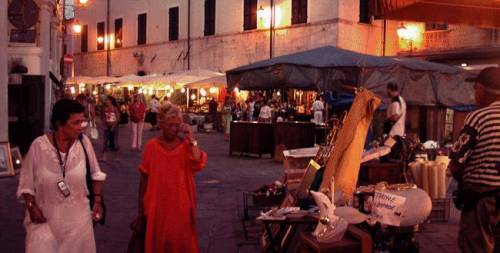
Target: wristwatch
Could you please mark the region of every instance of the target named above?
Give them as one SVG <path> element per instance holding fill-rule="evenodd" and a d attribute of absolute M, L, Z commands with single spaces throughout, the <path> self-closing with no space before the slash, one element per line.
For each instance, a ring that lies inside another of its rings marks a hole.
<path fill-rule="evenodd" d="M 190 146 L 194 147 L 197 146 L 198 146 L 197 140 L 193 140 L 195 139 L 191 140 L 190 141 Z"/>

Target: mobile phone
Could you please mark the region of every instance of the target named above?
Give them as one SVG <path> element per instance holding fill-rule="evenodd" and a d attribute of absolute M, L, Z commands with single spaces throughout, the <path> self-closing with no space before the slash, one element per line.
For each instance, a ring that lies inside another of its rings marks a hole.
<path fill-rule="evenodd" d="M 178 137 L 183 140 L 186 138 L 186 133 L 182 131 L 179 131 L 178 133 Z"/>
<path fill-rule="evenodd" d="M 63 195 L 64 197 L 68 197 L 70 195 L 70 191 L 68 187 L 65 183 L 64 181 L 59 181 L 57 184 L 57 185 L 59 189 Z"/>

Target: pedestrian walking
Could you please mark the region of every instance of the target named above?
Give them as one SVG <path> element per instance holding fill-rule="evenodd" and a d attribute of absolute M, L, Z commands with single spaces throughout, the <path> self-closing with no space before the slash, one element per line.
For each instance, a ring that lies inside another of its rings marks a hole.
<path fill-rule="evenodd" d="M 90 98 L 86 95 L 82 93 L 78 95 L 75 99 L 78 102 L 84 107 L 84 122 L 82 126 L 83 128 L 83 133 L 87 135 L 89 138 L 92 134 L 91 135 L 92 128 L 96 127 L 94 119 L 95 117 L 95 107 L 91 102 Z"/>
<path fill-rule="evenodd" d="M 104 135 L 103 142 L 104 142 L 101 160 L 107 160 L 106 152 L 110 151 L 114 153 L 113 158 L 115 160 L 119 160 L 117 152 L 119 149 L 118 141 L 119 127 L 119 118 L 120 112 L 118 108 L 118 105 L 115 98 L 111 96 L 107 96 L 104 102 L 102 117 L 102 121 L 104 122 Z"/>
<path fill-rule="evenodd" d="M 223 125 L 225 137 L 225 140 L 229 140 L 230 136 L 230 129 L 231 121 L 233 120 L 232 115 L 233 108 L 232 105 L 231 99 L 230 97 L 226 97 L 223 109 L 222 108 Z"/>
<path fill-rule="evenodd" d="M 220 127 L 220 121 L 218 115 L 218 104 L 214 97 L 213 96 L 209 103 L 209 112 L 211 116 L 213 124 L 213 128 L 215 131 L 219 131 Z"/>
<path fill-rule="evenodd" d="M 133 223 L 134 229 L 139 229 L 137 226 L 145 221 L 146 225 L 145 240 L 145 252 L 198 253 L 198 238 L 195 223 L 195 213 L 196 207 L 194 174 L 204 168 L 207 160 L 207 154 L 200 150 L 194 137 L 190 126 L 182 123 L 180 108 L 172 104 L 159 107 L 158 117 L 161 135 L 152 139 L 145 145 L 144 154 L 139 169 L 141 177 L 140 181 L 139 204 L 139 216 Z"/>
<path fill-rule="evenodd" d="M 157 117 L 158 107 L 161 105 L 156 95 L 152 95 L 151 99 L 149 103 L 149 114 L 150 114 L 149 118 L 152 128 L 151 126 L 151 130 L 154 130 L 158 129 L 157 124 Z"/>
<path fill-rule="evenodd" d="M 133 103 L 129 104 L 129 109 L 132 128 L 132 136 L 131 151 L 140 151 L 142 146 L 142 136 L 145 116 L 146 108 L 143 94 L 136 94 L 133 98 Z"/>
<path fill-rule="evenodd" d="M 458 190 L 455 194 L 455 204 L 461 211 L 459 234 L 458 242 L 461 252 L 468 253 L 476 252 L 491 253 L 500 251 L 500 157 L 498 153 L 500 146 L 500 68 L 490 67 L 481 71 L 477 78 L 473 78 L 476 103 L 479 109 L 469 114 L 466 118 L 458 139 L 452 148 L 451 161 L 448 168 L 459 185 Z"/>
<path fill-rule="evenodd" d="M 53 131 L 37 138 L 33 141 L 25 158 L 21 169 L 17 197 L 24 202 L 26 209 L 24 224 L 26 231 L 25 252 L 32 253 L 40 252 L 69 253 L 88 253 L 96 252 L 96 248 L 92 223 L 101 220 L 104 215 L 102 205 L 102 183 L 106 178 L 106 174 L 101 171 L 89 138 L 82 134 L 82 124 L 85 120 L 84 115 L 85 108 L 75 100 L 63 99 L 56 102 L 52 110 L 51 125 Z M 89 166 L 90 187 L 94 195 L 88 196 L 86 177 L 87 166 Z M 89 198 L 94 202 L 92 210 L 90 209 Z"/>

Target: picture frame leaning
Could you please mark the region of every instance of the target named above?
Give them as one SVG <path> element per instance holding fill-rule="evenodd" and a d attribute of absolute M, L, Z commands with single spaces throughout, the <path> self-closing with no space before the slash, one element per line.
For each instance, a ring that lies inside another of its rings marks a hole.
<path fill-rule="evenodd" d="M 8 142 L 0 142 L 0 177 L 10 176 L 14 175 L 14 170 L 13 166 L 11 153 L 10 148 L 10 146 Z"/>
<path fill-rule="evenodd" d="M 16 146 L 16 147 L 11 148 L 11 153 L 13 168 L 13 174 L 15 175 L 19 173 L 22 166 L 23 158 L 22 154 L 21 153 L 20 148 Z"/>

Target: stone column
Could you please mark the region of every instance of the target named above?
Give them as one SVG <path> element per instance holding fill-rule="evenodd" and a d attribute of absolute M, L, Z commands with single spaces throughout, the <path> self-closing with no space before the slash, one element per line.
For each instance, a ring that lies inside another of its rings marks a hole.
<path fill-rule="evenodd" d="M 40 61 L 41 67 L 40 65 L 41 75 L 45 75 L 45 91 L 44 97 L 45 101 L 44 110 L 44 126 L 45 130 L 49 130 L 50 124 L 50 113 L 52 104 L 54 103 L 53 98 L 52 84 L 49 78 L 50 62 L 50 48 L 51 38 L 50 40 L 51 33 L 50 29 L 52 16 L 54 5 L 52 0 L 48 0 L 44 1 L 38 1 L 40 9 L 39 17 L 40 21 L 40 36 L 39 41 L 41 50 Z"/>
<path fill-rule="evenodd" d="M 7 0 L 0 0 L 0 65 L 0 142 L 4 142 L 8 141 L 8 61 L 7 52 L 8 34 L 8 30 L 7 26 L 9 22 L 7 16 Z"/>

